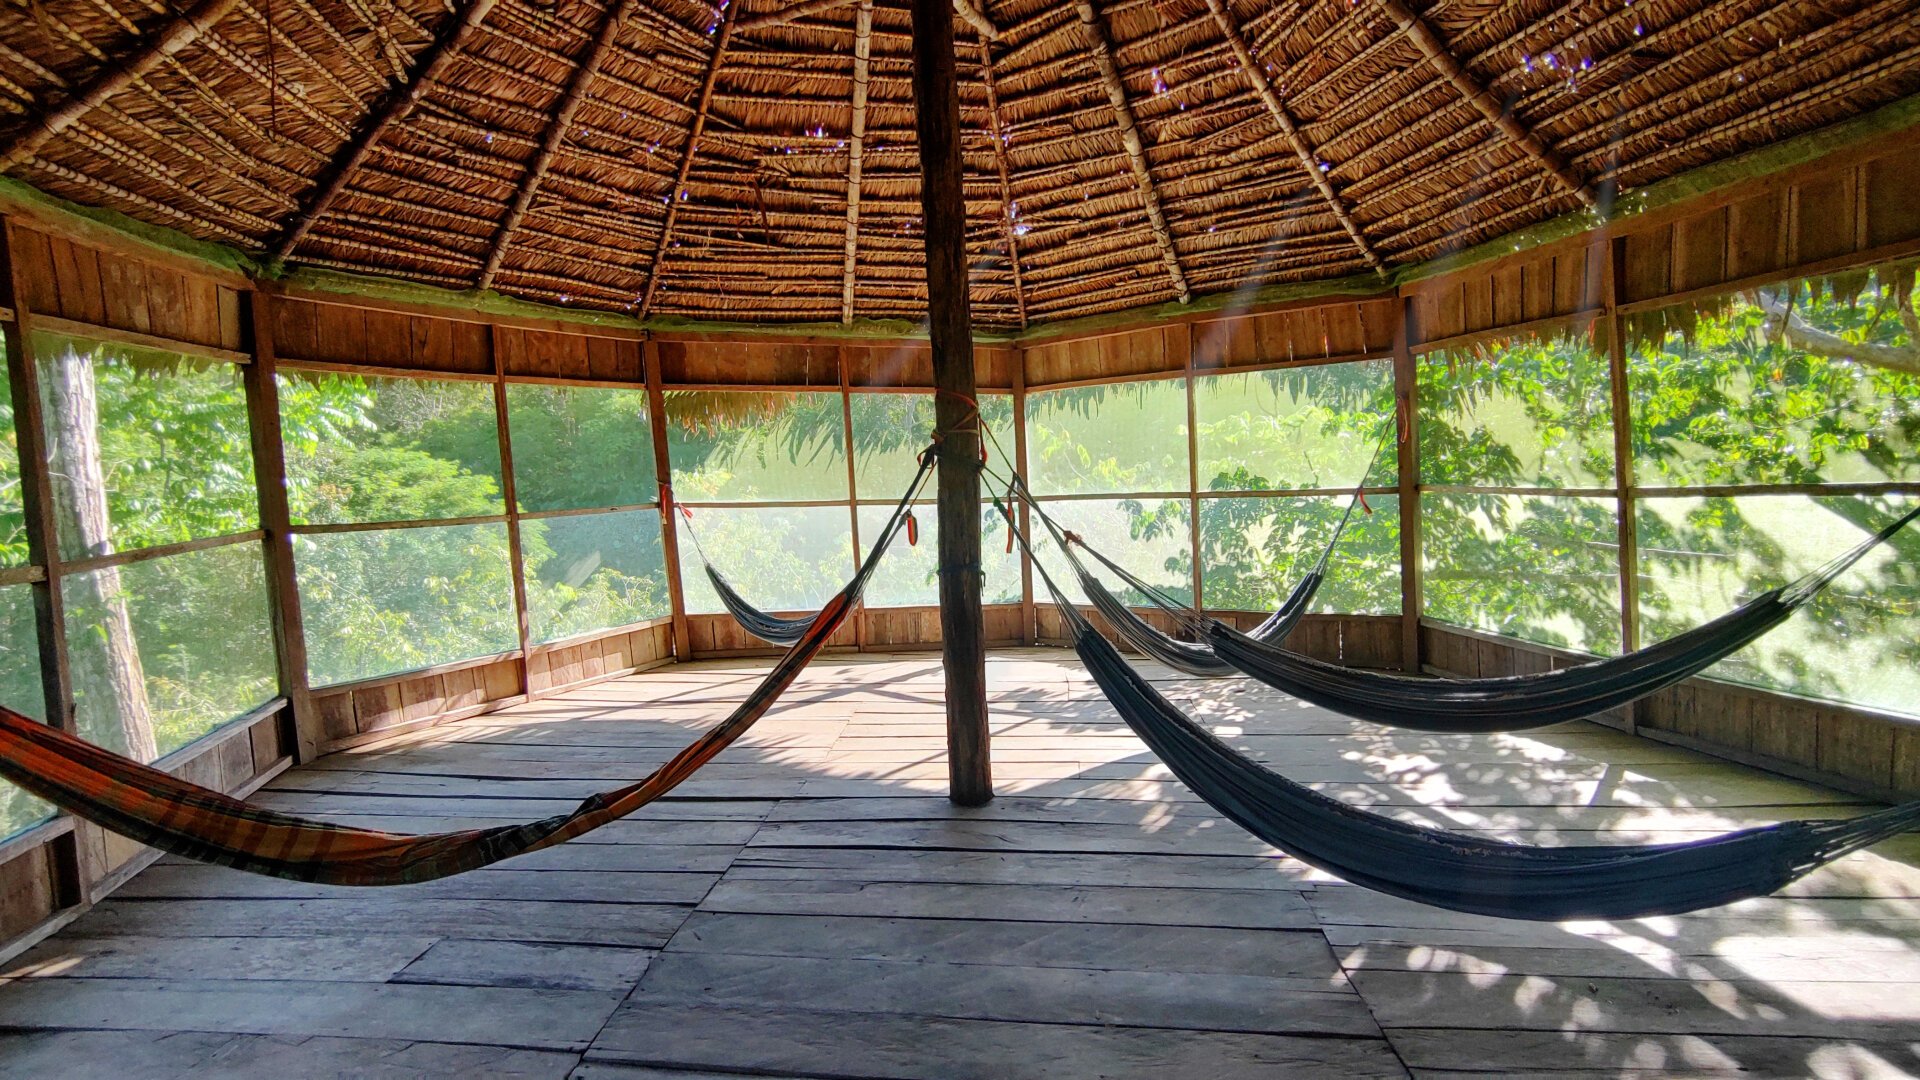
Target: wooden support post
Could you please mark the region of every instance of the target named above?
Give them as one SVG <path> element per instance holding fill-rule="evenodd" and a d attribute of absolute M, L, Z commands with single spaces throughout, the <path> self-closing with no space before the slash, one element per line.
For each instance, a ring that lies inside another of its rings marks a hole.
<path fill-rule="evenodd" d="M 935 421 L 941 437 L 938 446 L 938 559 L 947 708 L 951 801 L 962 806 L 981 805 L 992 799 L 984 661 L 980 518 L 980 426 L 970 316 L 956 62 L 951 0 L 912 0 L 913 82 L 919 143 L 930 335 L 935 386 Z"/>
<path fill-rule="evenodd" d="M 51 726 L 77 734 L 65 626 L 52 488 L 46 449 L 46 434 L 32 340 L 32 318 L 16 261 L 12 258 L 12 221 L 0 219 L 0 304 L 11 311 L 11 318 L 1 323 L 11 395 L 29 565 L 44 568 L 44 574 L 30 584 L 45 715 Z M 102 873 L 89 845 L 83 849 L 81 833 L 96 827 L 79 820 L 68 830 L 46 842 L 45 852 L 50 871 L 51 909 L 57 913 L 88 902 L 87 882 Z M 43 926 L 59 926 L 59 914 Z"/>
<path fill-rule="evenodd" d="M 1640 647 L 1638 600 L 1637 505 L 1635 501 L 1630 391 L 1624 335 L 1624 320 L 1618 308 L 1624 293 L 1625 237 L 1606 240 L 1603 323 L 1607 339 L 1612 414 L 1621 614 L 1621 652 L 1630 652 Z M 1627 731 L 1637 733 L 1637 705 L 1629 702 L 1622 710 Z"/>
<path fill-rule="evenodd" d="M 1025 425 L 1026 405 L 1025 348 L 1016 348 L 1012 379 L 1015 456 L 1014 468 L 1022 481 L 1028 476 L 1027 445 Z M 1038 644 L 1033 565 L 1023 548 L 1019 553 L 1022 587 L 1021 598 L 1021 636 L 1024 644 L 1030 646 Z M 1018 527 L 1022 535 L 1030 535 L 1030 510 L 1024 502 L 1016 500 L 1010 508 L 1017 516 Z"/>
<path fill-rule="evenodd" d="M 1185 372 L 1187 446 L 1189 461 L 1189 488 L 1191 574 L 1194 608 L 1204 610 L 1204 586 L 1201 559 L 1201 534 L 1196 409 L 1195 365 L 1194 348 L 1196 333 L 1193 324 L 1188 324 Z"/>
<path fill-rule="evenodd" d="M 669 596 L 674 655 L 679 662 L 691 660 L 690 628 L 686 608 L 678 547 L 676 521 L 658 343 L 649 339 L 643 343 L 643 363 L 662 532 L 662 546 Z"/>
<path fill-rule="evenodd" d="M 1422 668 L 1420 619 L 1423 607 L 1421 513 L 1419 485 L 1419 461 L 1417 371 L 1410 346 L 1411 302 L 1402 298 L 1392 347 L 1397 425 L 1398 498 L 1400 519 L 1400 552 L 1402 576 L 1402 669 L 1417 674 Z"/>
<path fill-rule="evenodd" d="M 842 323 L 852 323 L 855 304 L 861 183 L 870 80 L 870 47 L 873 6 L 868 0 L 862 0 L 856 8 L 852 99 L 848 148 L 848 163 L 846 193 L 846 218 L 842 305 Z"/>
<path fill-rule="evenodd" d="M 13 227 L 9 220 L 0 231 L 0 301 L 14 313 L 12 321 L 4 324 L 7 367 L 12 401 L 29 564 L 45 568 L 45 575 L 31 586 L 39 648 L 39 664 L 47 721 L 68 733 L 76 732 L 70 669 L 66 644 L 52 484 L 48 469 L 46 435 L 37 368 L 33 355 L 32 324 L 18 264 L 12 255 Z"/>
<path fill-rule="evenodd" d="M 288 699 L 291 724 L 283 733 L 283 746 L 296 762 L 308 762 L 319 756 L 326 739 L 322 721 L 312 702 L 303 619 L 296 574 L 277 383 L 277 359 L 272 332 L 271 295 L 257 290 L 245 293 L 253 344 L 252 361 L 242 368 L 260 524 L 264 537 L 267 592 L 280 694 Z"/>
<path fill-rule="evenodd" d="M 843 406 L 843 442 L 848 484 L 848 507 L 850 522 L 854 573 L 857 572 L 863 553 L 861 545 L 853 427 L 847 351 L 842 345 L 836 351 L 840 390 Z M 857 651 L 867 651 L 870 631 L 867 603 L 863 596 L 853 617 Z"/>
<path fill-rule="evenodd" d="M 505 511 L 512 587 L 516 620 L 517 643 L 520 654 L 521 692 L 530 695 L 533 691 L 531 684 L 530 624 L 520 530 L 520 513 L 517 500 L 504 367 L 499 339 L 503 328 L 496 323 L 490 327 L 489 345 L 493 375 L 493 390 L 501 471 L 501 488 Z"/>

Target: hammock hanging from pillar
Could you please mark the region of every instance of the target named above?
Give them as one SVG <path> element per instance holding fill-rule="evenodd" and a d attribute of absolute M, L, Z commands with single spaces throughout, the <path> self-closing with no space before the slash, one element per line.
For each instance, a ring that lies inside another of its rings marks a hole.
<path fill-rule="evenodd" d="M 1183 783 L 1227 818 L 1285 853 L 1351 883 L 1416 902 L 1481 915 L 1530 920 L 1622 919 L 1688 912 L 1769 894 L 1834 860 L 1920 825 L 1920 802 L 1844 820 L 1788 821 L 1693 842 L 1651 845 L 1536 847 L 1406 824 L 1339 801 L 1297 784 L 1236 752 L 1179 710 L 1133 669 L 1065 598 L 1037 560 L 1033 561 L 1071 630 L 1077 654 L 1121 717 Z"/>
<path fill-rule="evenodd" d="M 1034 502 L 1023 477 L 1014 473 L 1007 484 L 1008 492 L 1029 504 L 1070 563 L 1090 603 L 1109 626 L 1130 647 L 1184 674 L 1212 678 L 1240 675 L 1240 670 L 1216 655 L 1204 635 L 1205 621 L 1192 618 L 1199 614 L 1121 568 L 1104 555 L 1088 546 L 1075 534 L 1062 528 Z M 1279 607 L 1245 636 L 1277 646 L 1286 639 L 1309 608 L 1324 579 L 1331 556 L 1358 507 L 1371 513 L 1362 492 L 1392 433 L 1390 429 L 1382 432 L 1372 457 L 1354 489 L 1354 493 L 1312 569 L 1298 581 Z M 1200 641 L 1188 641 L 1173 637 L 1152 626 L 1104 586 L 1077 557 L 1076 547 L 1125 577 L 1129 584 L 1186 625 Z"/>
<path fill-rule="evenodd" d="M 1345 667 L 1287 651 L 1270 638 L 1242 632 L 1173 599 L 1083 543 L 1078 546 L 1205 640 L 1205 645 L 1178 641 L 1135 616 L 1128 624 L 1111 617 L 1128 642 L 1163 661 L 1173 645 L 1189 656 L 1204 648 L 1214 658 L 1278 690 L 1351 717 L 1405 729 L 1447 733 L 1485 733 L 1536 728 L 1602 713 L 1683 681 L 1755 641 L 1804 606 L 1855 563 L 1920 516 L 1917 506 L 1816 570 L 1787 585 L 1767 591 L 1714 620 L 1635 652 L 1550 671 L 1502 677 L 1449 679 L 1423 678 Z M 1126 606 L 1074 560 L 1084 587 L 1102 615 Z M 1146 639 L 1161 639 L 1154 649 L 1146 649 Z M 1045 512 L 1029 502 L 1045 522 Z"/>
<path fill-rule="evenodd" d="M 809 622 L 809 628 L 731 714 L 642 781 L 591 796 L 570 812 L 522 824 L 411 836 L 336 824 L 259 807 L 181 779 L 0 707 L 0 775 L 28 792 L 117 833 L 174 855 L 264 875 L 333 885 L 374 886 L 420 882 L 453 875 L 566 842 L 630 814 L 675 788 L 747 731 L 768 710 L 855 609 L 860 596 L 931 471 L 932 455 L 926 456 L 909 489 L 853 577 Z"/>

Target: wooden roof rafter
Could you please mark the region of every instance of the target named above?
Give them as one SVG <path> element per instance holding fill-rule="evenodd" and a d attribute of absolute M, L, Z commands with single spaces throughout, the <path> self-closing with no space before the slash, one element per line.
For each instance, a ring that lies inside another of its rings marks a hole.
<path fill-rule="evenodd" d="M 984 36 L 978 40 L 982 84 L 984 89 L 988 128 L 987 133 L 993 150 L 1002 204 L 1000 220 L 1011 276 L 1019 325 L 1023 330 L 1029 324 L 1016 224 L 1017 204 L 1013 197 L 1006 151 L 1007 134 L 1001 119 L 990 44 Z"/>
<path fill-rule="evenodd" d="M 848 159 L 846 183 L 846 226 L 841 314 L 842 323 L 851 323 L 854 315 L 862 174 L 862 159 L 866 130 L 871 68 L 871 38 L 873 7 L 871 0 L 860 0 L 856 6 L 854 33 L 854 62 L 850 125 L 847 146 Z"/>
<path fill-rule="evenodd" d="M 1074 6 L 1079 18 L 1086 46 L 1110 102 L 1114 122 L 1130 165 L 1148 223 L 1173 290 L 1180 302 L 1189 303 L 1192 299 L 1145 151 L 1123 81 L 1115 64 L 1106 29 L 1092 0 L 1075 0 Z"/>
<path fill-rule="evenodd" d="M 165 61 L 198 40 L 237 6 L 240 0 L 205 0 L 174 19 L 118 64 L 102 70 L 81 89 L 55 107 L 46 109 L 0 146 L 0 169 L 11 169 L 102 104 Z"/>
<path fill-rule="evenodd" d="M 372 112 L 359 134 L 349 141 L 321 175 L 304 206 L 271 249 L 274 258 L 286 259 L 347 187 L 359 165 L 363 164 L 389 129 L 405 118 L 453 63 L 493 9 L 496 0 L 470 0 L 463 17 L 428 49 L 406 84 L 389 91 L 383 103 Z"/>
<path fill-rule="evenodd" d="M 659 238 L 645 271 L 646 286 L 638 302 L 637 316 L 644 319 L 652 306 L 659 288 L 661 264 L 669 252 L 674 230 L 686 193 L 686 187 L 704 133 L 710 118 L 715 89 L 736 25 L 739 2 L 729 3 L 720 23 L 692 122 L 688 130 L 674 184 L 666 198 L 667 209 Z"/>
<path fill-rule="evenodd" d="M 802 19 L 854 5 L 859 0 L 803 0 L 778 9 L 740 20 L 736 29 L 750 31 L 788 25 Z M 988 40 L 998 40 L 1002 34 L 975 0 L 952 0 L 956 15 Z"/>
<path fill-rule="evenodd" d="M 1260 99 L 1286 138 L 1301 166 L 1338 222 L 1351 238 L 1354 245 L 1379 276 L 1386 277 L 1387 267 L 1354 219 L 1346 202 L 1333 187 L 1315 149 L 1305 137 L 1266 76 L 1261 70 L 1225 0 L 1206 0 L 1207 5 L 1249 86 Z"/>
<path fill-rule="evenodd" d="M 609 54 L 613 51 L 621 31 L 629 22 L 640 0 L 620 0 L 617 5 L 606 12 L 599 31 L 585 55 L 580 59 L 547 127 L 539 153 L 529 167 L 493 240 L 490 252 L 475 284 L 482 291 L 491 287 L 512 245 L 514 236 L 573 130 L 574 120 Z"/>
<path fill-rule="evenodd" d="M 1437 32 L 1402 0 L 1378 0 L 1384 10 L 1448 82 L 1505 137 L 1531 158 L 1558 183 L 1590 209 L 1599 208 L 1599 197 L 1590 184 L 1576 174 L 1566 159 L 1513 115 L 1512 110 L 1496 100 L 1489 90 L 1466 70 Z"/>

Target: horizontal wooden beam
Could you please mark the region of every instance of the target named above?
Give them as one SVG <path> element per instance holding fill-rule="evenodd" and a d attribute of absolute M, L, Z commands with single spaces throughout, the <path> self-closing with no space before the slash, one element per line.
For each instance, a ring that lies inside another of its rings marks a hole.
<path fill-rule="evenodd" d="M 1111 46 L 1099 13 L 1091 0 L 1075 0 L 1075 5 L 1083 30 L 1088 51 L 1108 96 L 1114 122 L 1126 153 L 1152 234 L 1175 294 L 1181 303 L 1190 303 L 1192 298 L 1152 175 L 1142 139 L 1120 75 L 1113 58 Z"/>
<path fill-rule="evenodd" d="M 236 365 L 252 363 L 252 356 L 245 352 L 190 341 L 71 319 L 46 315 L 36 315 L 32 322 L 35 333 L 45 332 L 110 344 L 118 344 L 203 358 Z"/>

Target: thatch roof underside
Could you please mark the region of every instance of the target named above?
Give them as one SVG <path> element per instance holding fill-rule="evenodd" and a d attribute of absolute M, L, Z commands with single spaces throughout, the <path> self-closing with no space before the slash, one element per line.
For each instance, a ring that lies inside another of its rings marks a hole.
<path fill-rule="evenodd" d="M 157 0 L 23 0 L 0 9 L 0 165 L 41 190 L 290 262 L 634 313 L 767 322 L 922 316 L 924 305 L 908 15 L 903 2 L 610 0 L 206 0 L 184 14 Z M 1422 260 L 1605 200 L 1612 185 L 1634 187 L 1843 119 L 1920 90 L 1920 18 L 1913 0 L 1610 0 L 1604 3 L 1545 0 L 968 0 L 957 24 L 976 320 L 992 326 L 1096 313 L 1269 283 L 1339 277 Z"/>

